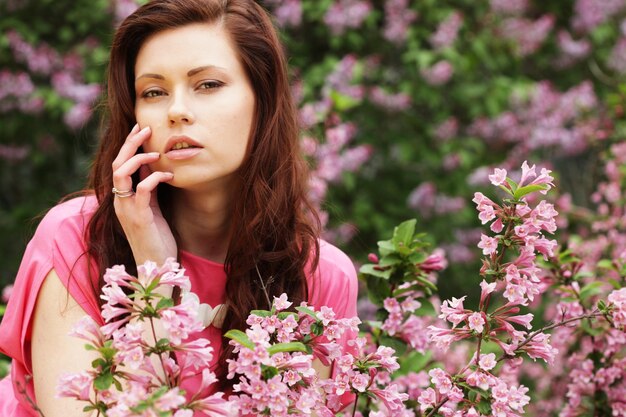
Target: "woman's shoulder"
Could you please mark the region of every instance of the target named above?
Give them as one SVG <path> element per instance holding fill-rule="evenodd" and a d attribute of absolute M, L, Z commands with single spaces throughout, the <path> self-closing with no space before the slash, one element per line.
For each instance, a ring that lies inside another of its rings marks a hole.
<path fill-rule="evenodd" d="M 75 197 L 61 202 L 50 209 L 45 215 L 39 224 L 35 233 L 36 238 L 46 237 L 53 238 L 56 236 L 63 236 L 72 231 L 76 233 L 82 234 L 98 205 L 95 195 L 85 195 L 83 196 Z"/>
<path fill-rule="evenodd" d="M 327 241 L 319 239 L 319 264 L 318 268 L 322 271 L 335 270 L 348 278 L 356 277 L 356 273 L 354 264 L 350 257 L 340 249 Z"/>

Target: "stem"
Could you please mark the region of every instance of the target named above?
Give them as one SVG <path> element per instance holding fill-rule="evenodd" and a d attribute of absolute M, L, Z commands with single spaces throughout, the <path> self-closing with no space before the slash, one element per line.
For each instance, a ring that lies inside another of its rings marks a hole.
<path fill-rule="evenodd" d="M 360 396 L 359 394 L 356 394 L 356 396 L 353 409 L 352 412 L 352 417 L 355 417 L 357 408 L 357 404 Z"/>
<path fill-rule="evenodd" d="M 594 310 L 592 313 L 572 318 L 556 323 L 543 327 L 533 332 L 518 346 L 516 350 L 521 348 L 531 342 L 533 338 L 539 334 L 544 332 L 573 322 L 602 316 L 602 313 L 599 313 L 598 310 Z M 511 355 L 506 355 L 506 354 L 497 359 L 497 361 L 500 361 Z"/>
<path fill-rule="evenodd" d="M 163 374 L 165 381 L 170 389 L 171 387 L 172 389 L 172 385 L 170 380 L 169 380 L 167 372 L 166 373 L 164 362 L 160 352 L 158 355 L 157 355 L 163 371 Z M 149 320 L 153 338 L 155 344 L 158 342 L 154 325 L 154 321 L 150 316 Z"/>
<path fill-rule="evenodd" d="M 23 395 L 27 402 L 41 417 L 45 417 L 45 416 L 41 409 L 37 406 L 33 400 L 28 394 L 25 389 L 19 381 L 15 381 L 18 391 L 19 394 Z"/>
<path fill-rule="evenodd" d="M 431 417 L 435 414 L 436 414 L 439 409 L 448 401 L 448 397 L 446 396 L 444 396 L 440 401 L 440 402 L 435 405 L 435 407 L 424 417 Z"/>

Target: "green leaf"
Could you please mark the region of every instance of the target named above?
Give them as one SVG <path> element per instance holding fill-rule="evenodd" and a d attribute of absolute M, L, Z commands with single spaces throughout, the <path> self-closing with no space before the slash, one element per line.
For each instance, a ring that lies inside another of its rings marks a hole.
<path fill-rule="evenodd" d="M 102 374 L 95 378 L 94 381 L 94 388 L 98 390 L 103 391 L 109 389 L 113 382 L 113 375 L 109 372 Z"/>
<path fill-rule="evenodd" d="M 394 349 L 396 353 L 396 356 L 400 356 L 404 354 L 407 349 L 407 344 L 397 338 L 384 334 L 379 338 L 379 344 L 390 347 Z"/>
<path fill-rule="evenodd" d="M 507 177 L 506 180 L 507 184 L 508 183 L 512 190 L 513 194 L 515 193 L 518 188 L 518 184 L 514 181 L 511 179 Z M 509 193 L 510 194 L 511 194 L 510 190 Z"/>
<path fill-rule="evenodd" d="M 615 270 L 615 267 L 612 260 L 607 259 L 603 259 L 599 261 L 598 260 L 597 267 L 600 268 Z"/>
<path fill-rule="evenodd" d="M 264 310 L 253 310 L 249 313 L 252 315 L 254 315 L 260 317 L 268 317 L 272 315 L 270 311 Z"/>
<path fill-rule="evenodd" d="M 491 405 L 488 399 L 484 397 L 482 397 L 480 402 L 478 402 L 475 406 L 478 412 L 482 415 L 488 416 L 492 415 L 492 410 Z"/>
<path fill-rule="evenodd" d="M 317 320 L 316 312 L 313 310 L 308 308 L 308 307 L 299 306 L 294 308 L 301 313 L 306 314 L 316 319 Z"/>
<path fill-rule="evenodd" d="M 421 303 L 421 305 L 413 314 L 417 316 L 433 316 L 437 315 L 437 313 L 434 306 L 433 305 L 429 300 L 425 299 L 421 299 L 417 300 Z"/>
<path fill-rule="evenodd" d="M 285 320 L 287 317 L 292 316 L 297 320 L 298 315 L 297 314 L 297 313 L 286 311 L 281 311 L 283 312 L 279 312 L 277 315 L 280 320 Z"/>
<path fill-rule="evenodd" d="M 165 309 L 166 308 L 170 308 L 174 306 L 174 300 L 171 298 L 161 298 L 157 304 L 156 309 L 157 310 Z"/>
<path fill-rule="evenodd" d="M 253 350 L 255 346 L 253 342 L 249 338 L 243 331 L 236 329 L 232 329 L 224 334 L 224 336 L 235 341 L 241 345 L 246 347 L 249 349 Z"/>
<path fill-rule="evenodd" d="M 602 293 L 602 287 L 606 284 L 603 282 L 596 281 L 588 284 L 583 287 L 580 292 L 580 296 L 581 300 L 586 301 L 592 296 Z"/>
<path fill-rule="evenodd" d="M 312 333 L 316 336 L 320 336 L 322 335 L 324 331 L 324 327 L 322 323 L 320 321 L 314 322 L 316 323 L 311 324 L 311 333 Z"/>
<path fill-rule="evenodd" d="M 280 352 L 306 352 L 307 350 L 306 346 L 300 342 L 291 342 L 287 343 L 279 343 L 272 346 L 267 349 L 267 350 L 271 357 L 273 355 Z"/>
<path fill-rule="evenodd" d="M 407 247 L 411 244 L 415 230 L 417 219 L 412 219 L 404 222 L 394 228 L 392 240 L 396 249 L 402 246 Z"/>
<path fill-rule="evenodd" d="M 380 270 L 378 266 L 374 264 L 365 264 L 359 269 L 359 273 L 362 274 L 371 275 L 388 280 L 391 275 L 392 271 L 391 267 L 384 270 Z"/>
<path fill-rule="evenodd" d="M 387 280 L 375 276 L 367 275 L 366 278 L 367 293 L 369 298 L 375 305 L 379 306 L 383 305 L 384 300 L 391 295 L 391 289 Z"/>
<path fill-rule="evenodd" d="M 392 253 L 381 258 L 378 265 L 381 267 L 384 267 L 396 265 L 402 262 L 402 258 L 396 254 Z"/>
<path fill-rule="evenodd" d="M 525 196 L 526 195 L 537 191 L 544 190 L 548 189 L 548 186 L 544 184 L 533 184 L 525 186 L 519 188 L 514 192 L 513 197 L 518 200 Z"/>
<path fill-rule="evenodd" d="M 393 240 L 385 240 L 381 241 L 378 241 L 377 243 L 379 250 L 381 256 L 386 256 L 396 251 L 395 247 L 392 241 Z"/>
<path fill-rule="evenodd" d="M 411 372 L 418 372 L 424 369 L 430 360 L 432 356 L 432 351 L 427 351 L 423 354 L 416 351 L 412 351 L 405 359 L 401 360 L 400 364 L 400 368 L 397 372 L 398 375 L 405 375 Z"/>
<path fill-rule="evenodd" d="M 595 337 L 603 333 L 603 329 L 599 328 L 596 328 L 591 325 L 588 320 L 582 320 L 580 326 L 583 331 L 588 334 Z"/>

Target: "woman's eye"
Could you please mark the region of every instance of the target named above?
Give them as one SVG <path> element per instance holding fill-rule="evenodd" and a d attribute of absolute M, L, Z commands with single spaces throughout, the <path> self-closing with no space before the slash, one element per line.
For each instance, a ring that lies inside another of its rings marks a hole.
<path fill-rule="evenodd" d="M 151 98 L 160 96 L 164 94 L 162 91 L 158 90 L 149 90 L 145 92 L 142 95 L 143 98 Z"/>
<path fill-rule="evenodd" d="M 199 84 L 199 89 L 203 89 L 206 90 L 218 88 L 224 84 L 219 81 L 211 80 L 209 81 L 205 81 Z"/>

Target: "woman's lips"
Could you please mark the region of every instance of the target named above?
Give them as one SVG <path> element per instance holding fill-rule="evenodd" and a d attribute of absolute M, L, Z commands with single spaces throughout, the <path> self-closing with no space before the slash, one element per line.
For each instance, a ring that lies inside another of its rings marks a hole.
<path fill-rule="evenodd" d="M 165 153 L 166 157 L 171 160 L 183 160 L 191 158 L 195 156 L 202 151 L 202 148 L 196 147 L 187 147 L 189 148 L 173 149 Z"/>

